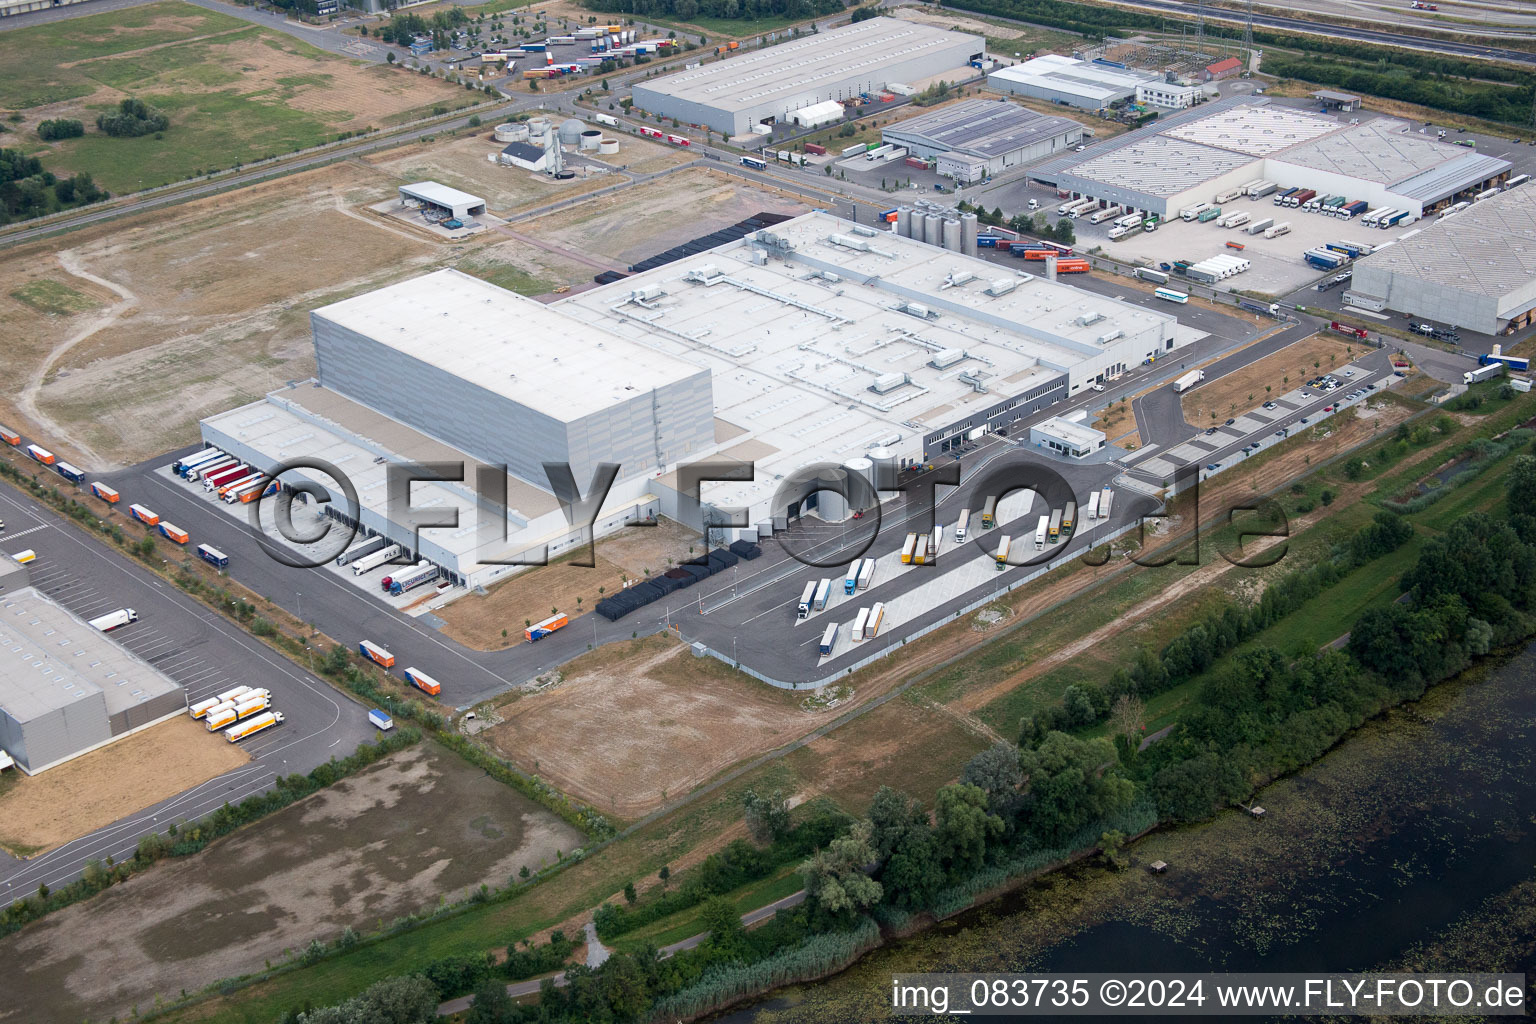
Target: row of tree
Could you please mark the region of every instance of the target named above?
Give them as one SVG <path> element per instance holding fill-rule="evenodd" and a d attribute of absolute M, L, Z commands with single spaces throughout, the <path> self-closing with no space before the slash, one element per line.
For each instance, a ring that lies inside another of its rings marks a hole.
<path fill-rule="evenodd" d="M 651 16 L 686 21 L 701 16 L 713 19 L 732 20 L 786 19 L 803 20 L 838 13 L 846 8 L 842 0 L 582 0 L 583 6 L 599 12 L 631 14 L 642 18 Z"/>
<path fill-rule="evenodd" d="M 108 192 L 96 186 L 90 174 L 84 173 L 61 179 L 44 169 L 40 160 L 15 149 L 0 149 L 0 225 L 46 215 L 61 210 L 102 201 L 110 197 Z"/>

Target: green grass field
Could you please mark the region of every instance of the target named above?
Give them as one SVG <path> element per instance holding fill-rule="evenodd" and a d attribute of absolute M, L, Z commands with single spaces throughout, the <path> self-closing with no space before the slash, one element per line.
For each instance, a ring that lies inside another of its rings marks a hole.
<path fill-rule="evenodd" d="M 61 104 L 47 115 L 79 118 L 88 128 L 84 137 L 42 145 L 29 125 L 7 140 L 8 145 L 22 144 L 56 175 L 85 171 L 113 193 L 130 192 L 333 141 L 342 131 L 382 126 L 428 114 L 436 103 L 455 108 L 473 102 L 479 95 L 393 69 L 357 65 L 278 32 L 174 0 L 164 0 L 144 6 L 0 33 L 0 107 L 24 112 L 46 104 Z M 171 125 L 164 133 L 136 138 L 112 138 L 95 131 L 94 120 L 127 94 L 140 98 L 170 115 Z M 398 109 L 379 113 L 376 124 L 360 124 L 361 110 L 378 110 L 378 96 L 399 97 Z"/>
<path fill-rule="evenodd" d="M 705 930 L 698 908 L 691 908 L 671 915 L 628 933 L 611 943 L 614 948 L 625 951 L 636 951 L 648 943 L 659 948 L 681 941 Z M 729 897 L 733 905 L 743 914 L 791 895 L 802 888 L 798 862 L 786 866 L 767 878 L 735 890 Z"/>

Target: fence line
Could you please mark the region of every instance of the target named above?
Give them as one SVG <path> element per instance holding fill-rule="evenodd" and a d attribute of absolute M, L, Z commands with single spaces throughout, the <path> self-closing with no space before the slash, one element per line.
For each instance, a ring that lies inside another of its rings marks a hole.
<path fill-rule="evenodd" d="M 802 685 L 808 689 L 819 688 L 848 675 L 896 652 L 899 648 L 928 634 L 984 606 L 1056 569 L 1059 565 L 1044 563 L 1031 572 L 969 603 L 955 611 L 952 616 L 935 621 L 904 636 L 897 642 L 857 661 L 820 678 L 798 682 L 785 682 L 739 663 L 735 659 L 700 642 L 690 641 L 679 632 L 679 636 L 695 649 L 769 685 L 782 689 L 798 690 Z M 1088 548 L 1111 543 L 1138 526 L 1140 521 L 1125 524 Z"/>

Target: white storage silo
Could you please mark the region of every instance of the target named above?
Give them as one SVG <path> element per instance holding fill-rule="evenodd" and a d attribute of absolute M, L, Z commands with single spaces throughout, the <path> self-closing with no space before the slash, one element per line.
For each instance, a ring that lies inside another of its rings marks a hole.
<path fill-rule="evenodd" d="M 961 229 L 961 250 L 964 255 L 971 256 L 976 256 L 978 251 L 977 237 L 978 233 L 978 218 L 974 212 L 966 212 L 960 217 Z"/>
<path fill-rule="evenodd" d="M 610 155 L 617 154 L 620 148 L 618 140 L 610 138 L 602 138 L 599 143 L 598 150 L 601 155 Z"/>
<path fill-rule="evenodd" d="M 924 226 L 923 241 L 931 245 L 940 246 L 942 241 L 942 217 L 936 213 L 929 213 L 924 215 Z"/>
<path fill-rule="evenodd" d="M 579 119 L 570 118 L 562 122 L 558 130 L 560 143 L 564 145 L 577 145 L 586 127 Z"/>
<path fill-rule="evenodd" d="M 844 470 L 849 474 L 848 493 L 851 505 L 857 509 L 866 510 L 874 507 L 878 502 L 875 486 L 875 463 L 867 457 L 855 457 L 844 463 Z"/>
<path fill-rule="evenodd" d="M 880 492 L 896 491 L 898 472 L 898 460 L 894 453 L 887 447 L 877 447 L 867 452 L 867 459 L 872 463 L 875 485 Z"/>
<path fill-rule="evenodd" d="M 961 252 L 961 225 L 959 219 L 951 217 L 944 220 L 942 226 L 942 244 L 945 249 L 957 252 Z"/>
<path fill-rule="evenodd" d="M 529 137 L 529 126 L 514 122 L 509 122 L 497 126 L 494 130 L 494 136 L 496 141 L 504 143 L 521 142 L 526 141 Z"/>
<path fill-rule="evenodd" d="M 897 217 L 897 234 L 902 237 L 911 238 L 911 232 L 912 210 L 908 207 L 904 206 L 898 208 Z"/>
<path fill-rule="evenodd" d="M 579 149 L 583 152 L 598 152 L 603 133 L 596 130 L 589 129 L 581 132 L 579 136 Z"/>

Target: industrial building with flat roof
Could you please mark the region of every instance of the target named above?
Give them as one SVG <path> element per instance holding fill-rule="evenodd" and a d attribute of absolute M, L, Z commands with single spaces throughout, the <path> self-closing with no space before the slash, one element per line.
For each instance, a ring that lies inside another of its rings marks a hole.
<path fill-rule="evenodd" d="M 0 595 L 0 746 L 28 775 L 35 774 L 186 711 L 184 688 L 34 588 L 23 585 Z"/>
<path fill-rule="evenodd" d="M 1106 436 L 1103 432 L 1080 423 L 1060 417 L 1053 417 L 1030 426 L 1030 444 L 1035 447 L 1046 449 L 1073 459 L 1084 459 L 1106 446 Z"/>
<path fill-rule="evenodd" d="M 836 29 L 794 39 L 656 79 L 637 81 L 632 88 L 634 104 L 645 111 L 733 135 L 746 134 L 754 125 L 790 120 L 796 110 L 822 103 L 847 100 L 884 89 L 889 82 L 913 82 L 961 67 L 984 54 L 984 38 L 879 16 Z"/>
<path fill-rule="evenodd" d="M 486 205 L 484 199 L 436 182 L 426 181 L 398 187 L 401 201 L 409 205 L 414 205 L 443 217 L 464 221 L 486 212 Z"/>
<path fill-rule="evenodd" d="M 1101 143 L 1082 155 L 1068 154 L 1034 168 L 1031 177 L 1063 190 L 1167 218 L 1186 208 L 1258 179 L 1268 179 L 1282 188 L 1304 187 L 1409 212 L 1413 219 L 1484 189 L 1507 174 L 1511 163 L 1417 134 L 1405 122 L 1385 118 L 1347 125 L 1334 117 L 1270 103 L 1267 97 L 1235 96 L 1165 117 L 1144 129 Z"/>
<path fill-rule="evenodd" d="M 780 492 L 805 467 L 860 460 L 873 451 L 892 464 L 932 459 L 987 431 L 1007 428 L 1090 385 L 1194 340 L 1172 316 L 823 214 L 814 212 L 762 230 L 730 244 L 544 305 L 453 271 L 440 271 L 317 310 L 312 316 L 320 379 L 203 421 L 204 440 L 264 466 L 306 456 L 323 459 L 350 477 L 359 497 L 358 523 L 437 563 L 457 581 L 479 585 L 511 570 L 483 559 L 557 554 L 586 540 L 555 497 L 543 464 L 567 461 L 584 495 L 600 461 L 620 464 L 594 533 L 660 513 L 698 527 L 700 518 L 677 474 L 680 465 L 705 459 L 753 465 L 753 480 L 704 485 L 702 500 L 716 509 L 742 509 L 755 535 L 779 528 L 809 494 Z M 458 512 L 458 527 L 421 530 L 419 543 L 402 508 L 388 508 L 387 466 L 407 460 L 468 462 L 463 481 L 418 483 L 411 493 L 414 508 Z M 503 516 L 476 494 L 481 465 L 508 485 Z M 317 476 L 332 493 L 331 515 L 343 512 L 344 494 Z M 841 518 L 824 499 L 820 514 Z"/>
<path fill-rule="evenodd" d="M 1083 126 L 1070 119 L 1037 113 L 1014 103 L 978 99 L 942 107 L 882 128 L 882 142 L 906 147 L 913 156 L 935 161 L 954 155 L 976 159 L 988 174 L 997 174 L 1009 167 L 1030 163 L 1071 149 L 1083 140 Z"/>
<path fill-rule="evenodd" d="M 1529 184 L 1481 201 L 1356 262 L 1351 287 L 1354 293 L 1384 300 L 1388 309 L 1487 334 L 1504 333 L 1531 325 L 1536 316 L 1536 197 Z"/>
<path fill-rule="evenodd" d="M 1046 54 L 1018 64 L 999 69 L 988 74 L 988 85 L 995 90 L 1061 103 L 1089 110 L 1098 110 L 1135 96 L 1138 86 L 1162 81 L 1162 76 L 1157 73 L 1096 63 L 1062 55 Z"/>

